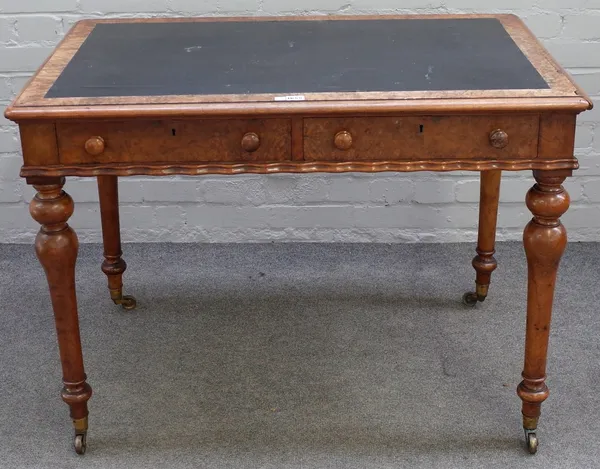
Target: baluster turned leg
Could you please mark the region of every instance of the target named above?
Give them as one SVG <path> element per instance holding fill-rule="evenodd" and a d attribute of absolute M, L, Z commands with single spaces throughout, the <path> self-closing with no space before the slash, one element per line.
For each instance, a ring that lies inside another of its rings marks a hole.
<path fill-rule="evenodd" d="M 118 201 L 118 180 L 116 176 L 97 176 L 100 205 L 102 230 L 103 234 L 104 254 L 105 259 L 102 265 L 102 271 L 107 275 L 108 281 L 108 287 L 110 292 L 111 298 L 115 304 L 120 305 L 127 310 L 133 310 L 136 306 L 136 299 L 132 296 L 123 296 L 123 288 L 122 277 L 127 267 L 126 262 L 121 258 L 122 254 L 120 234 L 119 208 Z"/>
<path fill-rule="evenodd" d="M 571 171 L 534 171 L 534 176 L 537 182 L 527 194 L 527 206 L 533 214 L 533 218 L 526 227 L 524 233 L 524 244 L 528 265 L 528 287 L 526 336 L 524 370 L 522 374 L 523 380 L 519 385 L 517 392 L 523 403 L 522 407 L 523 421 L 529 452 L 533 454 L 537 451 L 538 440 L 536 432 L 542 402 L 547 399 L 549 392 L 545 383 L 546 377 L 546 365 L 549 333 L 557 272 L 559 264 L 567 243 L 566 230 L 559 219 L 567 210 L 570 203 L 569 195 L 561 185 Z"/>
<path fill-rule="evenodd" d="M 501 176 L 501 170 L 481 171 L 480 194 L 480 202 L 479 225 L 477 255 L 473 260 L 472 264 L 476 271 L 476 292 L 467 292 L 463 297 L 463 302 L 470 306 L 474 306 L 479 302 L 483 302 L 487 296 L 491 279 L 491 274 L 497 267 L 497 262 L 494 257 L 500 188 Z"/>
<path fill-rule="evenodd" d="M 62 366 L 64 386 L 62 392 L 62 399 L 69 405 L 75 431 L 75 449 L 78 454 L 84 454 L 86 447 L 86 436 L 88 425 L 88 415 L 87 402 L 92 394 L 91 388 L 86 382 L 80 337 L 75 286 L 75 266 L 78 250 L 78 238 L 67 222 L 75 209 L 71 197 L 62 190 L 65 178 L 32 178 L 27 181 L 33 184 L 37 192 L 30 205 L 30 214 L 41 226 L 35 245 L 37 256 L 45 271 L 49 285 L 57 332 L 59 349 Z"/>

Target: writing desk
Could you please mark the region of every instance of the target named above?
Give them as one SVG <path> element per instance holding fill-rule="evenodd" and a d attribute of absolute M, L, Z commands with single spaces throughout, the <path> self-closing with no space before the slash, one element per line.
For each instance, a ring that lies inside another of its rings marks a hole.
<path fill-rule="evenodd" d="M 74 209 L 73 199 L 62 189 L 67 176 L 98 177 L 105 258 L 101 268 L 107 275 L 112 300 L 130 310 L 135 307 L 135 298 L 123 295 L 122 276 L 126 268 L 121 251 L 118 204 L 117 177 L 137 175 L 352 172 L 469 170 L 481 172 L 481 193 L 475 291 L 463 297 L 470 306 L 485 299 L 496 263 L 494 251 L 501 171 L 532 170 L 537 182 L 525 197 L 534 219 L 525 227 L 524 242 L 528 266 L 527 323 L 523 379 L 518 387 L 528 450 L 535 453 L 538 443 L 536 431 L 541 404 L 549 395 L 545 380 L 548 338 L 557 268 L 568 238 L 559 217 L 569 208 L 569 197 L 561 184 L 579 166 L 573 154 L 576 116 L 593 105 L 517 17 L 509 15 L 458 15 L 453 16 L 151 19 L 93 20 L 78 22 L 5 113 L 20 126 L 24 163 L 20 174 L 37 190 L 29 211 L 42 226 L 36 240 L 36 252 L 48 278 L 64 378 L 62 398 L 69 406 L 75 430 L 75 450 L 84 453 L 88 423 L 87 401 L 93 395 L 84 371 L 75 291 L 76 233 L 66 224 Z"/>

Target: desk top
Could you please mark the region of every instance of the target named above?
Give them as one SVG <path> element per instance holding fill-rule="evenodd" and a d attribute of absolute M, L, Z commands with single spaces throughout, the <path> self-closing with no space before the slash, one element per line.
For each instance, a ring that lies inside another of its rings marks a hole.
<path fill-rule="evenodd" d="M 46 98 L 110 97 L 188 95 L 236 95 L 277 94 L 284 96 L 312 93 L 394 91 L 548 89 L 548 85 L 520 50 L 497 19 L 491 18 L 436 20 L 425 19 L 399 20 L 298 21 L 151 23 L 117 23 L 97 25 L 47 93 Z"/>
<path fill-rule="evenodd" d="M 590 107 L 590 102 L 517 17 L 510 15 L 448 15 L 444 16 L 410 16 L 279 18 L 233 18 L 86 20 L 76 25 L 6 113 L 11 119 L 77 117 L 106 117 L 267 113 L 395 112 L 413 111 L 448 112 L 514 110 L 569 110 L 577 113 Z"/>

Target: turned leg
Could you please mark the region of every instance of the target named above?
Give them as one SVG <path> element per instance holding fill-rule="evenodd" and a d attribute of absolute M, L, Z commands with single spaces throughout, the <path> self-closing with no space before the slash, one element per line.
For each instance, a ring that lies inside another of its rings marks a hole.
<path fill-rule="evenodd" d="M 567 211 L 570 201 L 568 194 L 561 184 L 571 171 L 534 171 L 534 176 L 537 182 L 527 194 L 527 205 L 534 216 L 525 229 L 524 244 L 528 266 L 528 285 L 526 335 L 524 369 L 522 374 L 523 380 L 518 387 L 518 394 L 523 402 L 522 407 L 523 423 L 529 451 L 533 454 L 537 451 L 538 440 L 536 431 L 542 403 L 550 394 L 545 383 L 546 377 L 546 363 L 551 316 L 557 272 L 560 260 L 565 249 L 567 241 L 566 231 L 559 218 Z"/>
<path fill-rule="evenodd" d="M 87 402 L 92 394 L 91 387 L 86 383 L 81 346 L 75 287 L 75 266 L 78 250 L 78 238 L 67 222 L 75 209 L 71 197 L 62 190 L 65 178 L 31 178 L 27 181 L 33 185 L 37 192 L 30 205 L 30 214 L 41 226 L 35 244 L 37 256 L 45 271 L 49 285 L 52 305 L 54 312 L 63 377 L 62 399 L 69 405 L 75 431 L 75 449 L 78 454 L 84 454 L 86 446 L 86 436 L 88 425 L 88 415 Z"/>
<path fill-rule="evenodd" d="M 491 279 L 491 274 L 497 267 L 497 262 L 494 257 L 495 251 L 496 230 L 497 222 L 501 175 L 501 170 L 481 171 L 480 194 L 480 201 L 479 224 L 477 254 L 473 260 L 472 264 L 476 271 L 476 292 L 467 292 L 463 297 L 464 303 L 470 306 L 474 306 L 479 302 L 483 302 L 487 296 Z"/>
<path fill-rule="evenodd" d="M 130 310 L 136 308 L 136 301 L 133 296 L 123 296 L 123 288 L 122 277 L 127 267 L 126 263 L 122 258 L 119 215 L 118 196 L 118 180 L 116 176 L 97 176 L 98 184 L 105 260 L 102 265 L 102 271 L 107 275 L 108 281 L 108 287 L 110 292 L 111 298 L 115 304 L 120 305 L 126 310 Z"/>

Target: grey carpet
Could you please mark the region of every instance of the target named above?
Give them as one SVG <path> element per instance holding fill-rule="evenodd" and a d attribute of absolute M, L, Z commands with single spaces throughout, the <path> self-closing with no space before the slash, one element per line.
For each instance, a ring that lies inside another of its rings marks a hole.
<path fill-rule="evenodd" d="M 162 244 L 125 245 L 126 292 L 137 296 L 140 308 L 128 314 L 110 303 L 100 268 L 101 246 L 82 245 L 78 267 L 78 290 L 86 369 L 95 394 L 90 402 L 89 448 L 84 458 L 71 451 L 71 430 L 67 407 L 59 398 L 61 376 L 47 288 L 31 246 L 0 245 L 0 468 L 303 468 L 591 468 L 600 465 L 600 333 L 599 244 L 571 244 L 562 264 L 551 340 L 549 374 L 550 398 L 544 405 L 538 455 L 531 457 L 524 450 L 519 400 L 515 393 L 521 372 L 525 315 L 525 267 L 521 245 L 503 242 L 498 248 L 499 265 L 488 301 L 472 310 L 461 305 L 460 297 L 473 284 L 472 244 L 428 245 L 306 244 L 184 245 Z"/>

